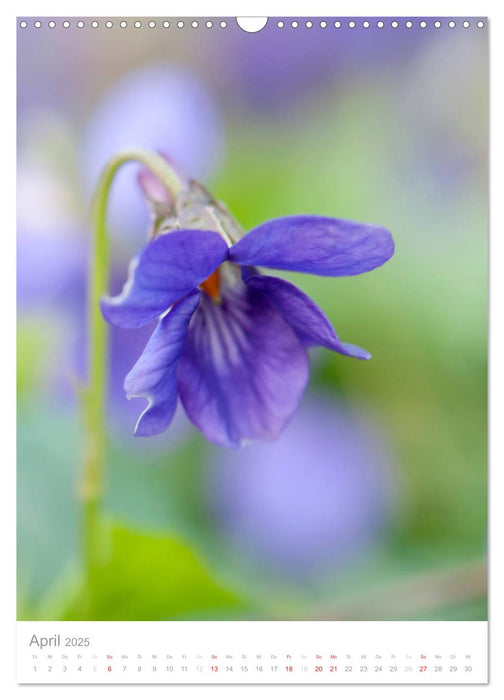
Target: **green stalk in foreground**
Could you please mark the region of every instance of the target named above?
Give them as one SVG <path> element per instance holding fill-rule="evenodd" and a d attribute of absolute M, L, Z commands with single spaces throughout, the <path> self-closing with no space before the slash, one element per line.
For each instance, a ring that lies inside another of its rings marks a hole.
<path fill-rule="evenodd" d="M 95 191 L 92 210 L 93 249 L 90 261 L 88 304 L 88 385 L 83 393 L 82 399 L 84 422 L 84 455 L 81 485 L 81 496 L 83 503 L 84 591 L 82 616 L 89 619 L 92 613 L 96 592 L 96 575 L 103 559 L 104 543 L 104 532 L 101 514 L 101 504 L 104 488 L 104 481 L 106 449 L 106 405 L 108 346 L 108 329 L 102 317 L 99 303 L 101 298 L 108 290 L 109 264 L 109 245 L 106 228 L 106 218 L 108 197 L 114 177 L 121 166 L 129 162 L 137 162 L 151 171 L 174 196 L 183 188 L 180 179 L 166 160 L 156 153 L 142 150 L 129 150 L 114 156 L 103 169 Z"/>

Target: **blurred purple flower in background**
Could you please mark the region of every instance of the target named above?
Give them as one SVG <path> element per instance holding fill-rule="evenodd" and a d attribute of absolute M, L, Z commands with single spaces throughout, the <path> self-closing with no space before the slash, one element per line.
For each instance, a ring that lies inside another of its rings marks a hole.
<path fill-rule="evenodd" d="M 379 546 L 393 520 L 397 502 L 396 481 L 391 458 L 380 435 L 362 419 L 334 400 L 308 398 L 280 438 L 274 444 L 256 443 L 240 451 L 214 450 L 210 461 L 211 467 L 207 491 L 208 501 L 220 524 L 220 530 L 244 556 L 251 557 L 255 562 L 299 578 L 309 578 L 332 567 L 355 564 L 374 547 Z"/>
<path fill-rule="evenodd" d="M 79 217 L 78 200 L 69 174 L 72 170 L 73 133 L 69 122 L 60 113 L 42 108 L 33 112 L 18 127 L 19 152 L 17 176 L 17 280 L 18 304 L 20 308 L 61 303 L 67 307 L 85 293 L 85 266 L 87 255 L 87 229 Z"/>
<path fill-rule="evenodd" d="M 74 225 L 74 229 L 56 227 L 49 233 L 40 229 L 18 229 L 17 238 L 17 298 L 19 308 L 26 310 L 37 307 L 50 306 L 56 302 L 67 308 L 82 299 L 85 292 L 85 265 L 87 253 L 84 239 L 79 228 Z"/>
<path fill-rule="evenodd" d="M 170 153 L 174 162 L 184 170 L 205 179 L 211 176 L 218 166 L 223 154 L 224 141 L 220 112 L 211 91 L 197 75 L 186 69 L 170 65 L 150 65 L 125 75 L 108 89 L 91 114 L 82 142 L 82 157 L 85 181 L 91 194 L 102 169 L 112 156 L 131 147 Z M 138 166 L 132 164 L 124 167 L 116 178 L 109 202 L 109 221 L 112 233 L 132 236 L 145 231 L 149 221 L 149 213 L 142 194 L 132 173 Z"/>

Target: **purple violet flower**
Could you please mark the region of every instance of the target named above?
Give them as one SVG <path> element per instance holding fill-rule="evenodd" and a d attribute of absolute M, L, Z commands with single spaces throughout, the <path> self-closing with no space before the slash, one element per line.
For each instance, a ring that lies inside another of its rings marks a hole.
<path fill-rule="evenodd" d="M 154 211 L 150 242 L 130 264 L 129 277 L 120 296 L 102 298 L 101 309 L 106 322 L 125 328 L 136 329 L 158 319 L 158 323 L 141 356 L 123 383 L 128 397 L 144 397 L 149 401 L 135 428 L 136 436 L 151 436 L 169 428 L 179 396 L 188 417 L 210 441 L 235 448 L 255 439 L 275 439 L 294 414 L 307 383 L 309 372 L 307 345 L 321 345 L 338 353 L 363 360 L 371 355 L 358 346 L 342 342 L 321 309 L 297 287 L 282 279 L 260 274 L 256 266 L 338 277 L 361 274 L 384 264 L 395 252 L 391 233 L 382 227 L 340 219 L 308 215 L 286 216 L 263 223 L 243 236 L 236 222 L 221 203 L 215 201 L 203 187 L 192 180 L 175 199 L 167 195 L 145 174 L 139 181 Z"/>

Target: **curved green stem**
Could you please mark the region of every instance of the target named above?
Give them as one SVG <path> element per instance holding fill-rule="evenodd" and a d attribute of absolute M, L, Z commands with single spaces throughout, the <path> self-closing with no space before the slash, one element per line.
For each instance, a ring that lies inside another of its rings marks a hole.
<path fill-rule="evenodd" d="M 109 243 L 106 230 L 106 218 L 108 197 L 114 177 L 121 166 L 129 162 L 138 162 L 150 170 L 174 196 L 185 186 L 166 160 L 156 153 L 140 150 L 131 150 L 119 154 L 110 160 L 103 170 L 97 185 L 93 201 L 92 220 L 94 234 L 93 249 L 90 264 L 88 304 L 88 341 L 89 383 L 83 394 L 83 409 L 85 429 L 85 445 L 81 492 L 84 507 L 83 520 L 84 537 L 85 597 L 83 614 L 86 618 L 91 614 L 96 591 L 96 574 L 103 559 L 103 532 L 101 518 L 101 503 L 104 487 L 106 436 L 106 401 L 108 349 L 108 338 L 107 327 L 101 315 L 99 303 L 101 298 L 108 290 L 109 262 Z"/>

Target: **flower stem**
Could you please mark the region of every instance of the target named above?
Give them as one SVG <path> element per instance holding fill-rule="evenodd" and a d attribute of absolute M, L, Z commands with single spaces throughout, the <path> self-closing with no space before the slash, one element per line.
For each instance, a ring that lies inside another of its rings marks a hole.
<path fill-rule="evenodd" d="M 156 153 L 140 150 L 131 150 L 119 154 L 111 159 L 103 169 L 95 191 L 92 210 L 92 221 L 94 236 L 90 265 L 88 299 L 88 385 L 82 396 L 85 437 L 83 468 L 81 486 L 81 496 L 83 503 L 83 525 L 84 569 L 85 573 L 83 606 L 82 613 L 84 618 L 92 619 L 97 590 L 97 575 L 103 561 L 104 545 L 104 530 L 101 509 L 104 486 L 106 447 L 106 406 L 108 343 L 107 327 L 101 315 L 99 303 L 101 298 L 108 290 L 109 262 L 109 244 L 106 227 L 107 200 L 113 180 L 120 167 L 129 162 L 138 162 L 150 170 L 174 196 L 182 189 L 183 184 L 176 173 L 167 161 Z"/>

